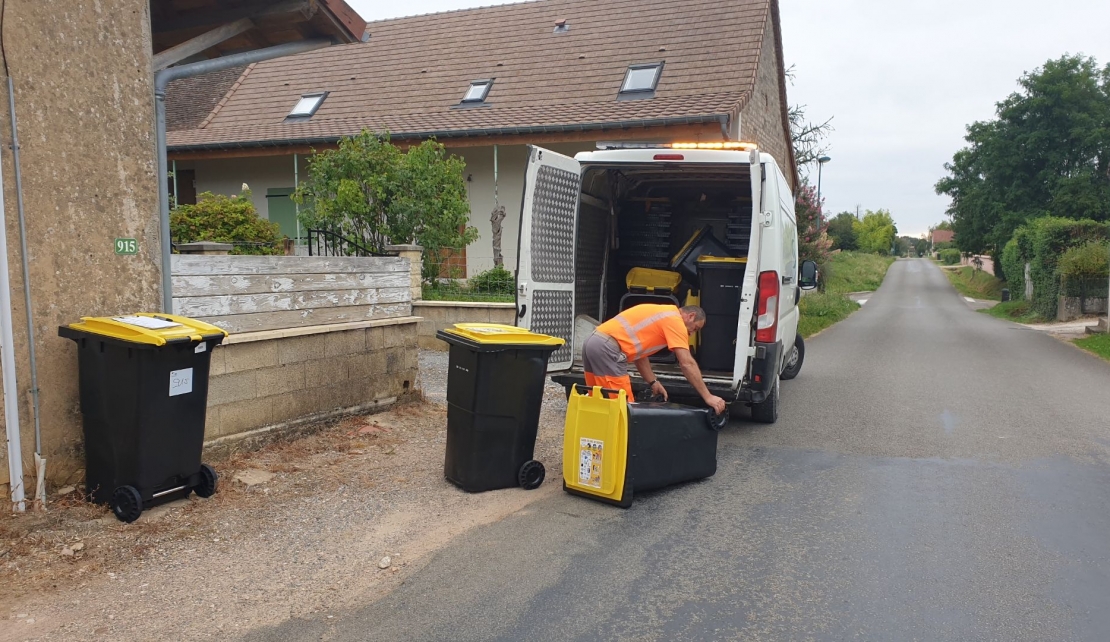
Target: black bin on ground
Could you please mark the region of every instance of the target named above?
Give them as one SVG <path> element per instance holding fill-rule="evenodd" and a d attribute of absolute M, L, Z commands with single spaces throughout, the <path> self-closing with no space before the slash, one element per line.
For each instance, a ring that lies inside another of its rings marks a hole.
<path fill-rule="evenodd" d="M 83 318 L 81 322 L 59 328 L 59 336 L 73 340 L 77 343 L 80 398 L 86 455 L 86 491 L 93 502 L 109 504 L 118 519 L 127 523 L 138 519 L 144 509 L 194 492 L 206 498 L 216 491 L 217 477 L 215 470 L 201 462 L 206 417 L 210 351 L 224 340 L 228 334 L 216 326 L 174 315 L 140 313 L 124 317 Z"/>
<path fill-rule="evenodd" d="M 729 371 L 733 370 L 742 286 L 747 258 L 715 257 L 703 256 L 696 262 L 701 285 L 700 304 L 706 314 L 706 322 L 701 331 L 697 354 L 697 359 L 700 369 L 710 371 Z"/>
<path fill-rule="evenodd" d="M 542 464 L 533 460 L 534 450 L 549 357 L 566 342 L 562 339 L 534 333 L 512 326 L 474 323 L 462 324 L 437 332 L 437 337 L 450 345 L 447 384 L 447 437 L 444 473 L 448 480 L 468 492 L 478 492 L 519 486 L 529 490 L 538 487 L 544 479 L 545 470 Z"/>
<path fill-rule="evenodd" d="M 716 473 L 718 433 L 728 422 L 728 411 L 718 415 L 709 409 L 662 402 L 629 403 L 622 392 L 575 386 L 569 399 L 564 438 L 564 488 L 568 493 L 628 508 L 635 494 L 709 477 Z"/>

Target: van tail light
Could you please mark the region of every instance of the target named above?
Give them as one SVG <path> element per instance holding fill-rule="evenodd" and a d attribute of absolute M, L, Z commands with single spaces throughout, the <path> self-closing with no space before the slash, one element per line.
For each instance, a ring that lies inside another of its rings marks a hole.
<path fill-rule="evenodd" d="M 757 320 L 755 341 L 762 343 L 774 343 L 778 321 L 780 284 L 778 272 L 772 271 L 760 272 L 758 291 L 759 295 L 757 311 Z"/>

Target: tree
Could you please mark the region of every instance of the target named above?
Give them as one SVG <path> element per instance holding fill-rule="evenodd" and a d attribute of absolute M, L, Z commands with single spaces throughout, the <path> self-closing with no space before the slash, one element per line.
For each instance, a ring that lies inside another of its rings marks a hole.
<path fill-rule="evenodd" d="M 897 233 L 897 228 L 889 211 L 881 209 L 877 211 L 867 211 L 861 220 L 854 225 L 858 246 L 861 251 L 885 255 L 890 254 L 894 246 Z"/>
<path fill-rule="evenodd" d="M 833 248 L 848 251 L 858 249 L 858 246 L 854 226 L 857 221 L 855 215 L 849 212 L 841 212 L 829 221 L 827 232 L 833 244 Z"/>
<path fill-rule="evenodd" d="M 310 159 L 308 177 L 292 197 L 302 206 L 300 219 L 307 228 L 329 230 L 381 252 L 386 244 L 414 242 L 424 247 L 423 277 L 428 281 L 438 278 L 446 250 L 463 248 L 477 238 L 477 231 L 468 225 L 469 207 L 461 159 L 447 155 L 445 148 L 434 140 L 428 140 L 403 152 L 390 143 L 388 134 L 380 135 L 365 130 L 358 135 L 340 140 L 338 149 L 319 152 Z"/>
<path fill-rule="evenodd" d="M 1049 214 L 1072 219 L 1110 220 L 1110 66 L 1100 69 L 1093 58 L 1063 55 L 1019 79 L 1020 90 L 997 104 L 995 120 L 972 123 L 967 129 L 967 147 L 957 152 L 945 167 L 949 174 L 935 185 L 937 193 L 951 197 L 949 210 L 959 249 L 969 253 L 989 252 L 998 259 L 1001 249 L 1021 224 Z"/>
<path fill-rule="evenodd" d="M 930 231 L 936 230 L 949 231 L 955 230 L 951 221 L 942 221 L 932 228 L 931 227 Z"/>
<path fill-rule="evenodd" d="M 821 211 L 822 204 L 817 201 L 816 189 L 808 183 L 807 179 L 803 177 L 795 201 L 795 212 L 798 228 L 799 250 L 799 257 L 803 260 L 813 260 L 821 264 L 826 260 L 832 244 L 826 233 L 824 218 Z"/>

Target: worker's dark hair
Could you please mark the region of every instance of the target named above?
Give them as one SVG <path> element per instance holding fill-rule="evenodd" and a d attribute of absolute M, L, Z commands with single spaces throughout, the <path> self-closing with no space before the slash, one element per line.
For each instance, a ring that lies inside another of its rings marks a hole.
<path fill-rule="evenodd" d="M 693 314 L 695 322 L 701 322 L 705 321 L 706 317 L 704 310 L 701 307 L 692 305 L 683 307 L 679 310 L 683 313 Z"/>

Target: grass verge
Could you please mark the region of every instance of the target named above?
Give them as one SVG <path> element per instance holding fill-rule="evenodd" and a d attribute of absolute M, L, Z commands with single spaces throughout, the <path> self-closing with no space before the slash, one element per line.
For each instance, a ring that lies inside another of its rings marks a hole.
<path fill-rule="evenodd" d="M 826 292 L 843 294 L 876 290 L 881 284 L 889 267 L 894 261 L 894 257 L 855 252 L 840 252 L 831 256 L 823 267 Z"/>
<path fill-rule="evenodd" d="M 1026 301 L 1011 301 L 998 304 L 989 309 L 979 310 L 982 312 L 1000 319 L 1022 323 L 1041 323 L 1046 321 L 1039 314 L 1032 310 L 1030 302 Z"/>
<path fill-rule="evenodd" d="M 1001 301 L 1001 291 L 1005 286 L 1005 282 L 984 271 L 976 272 L 972 266 L 966 266 L 956 269 L 949 269 L 943 270 L 951 283 L 962 296 L 978 299 Z"/>
<path fill-rule="evenodd" d="M 1090 352 L 1104 359 L 1110 361 L 1110 334 L 1104 334 L 1091 335 L 1091 336 L 1075 340 L 1074 343 L 1081 348 Z"/>
<path fill-rule="evenodd" d="M 849 299 L 845 294 L 824 292 L 814 292 L 803 297 L 799 303 L 800 318 L 798 327 L 798 331 L 805 339 L 842 320 L 859 308 L 859 304 Z"/>

